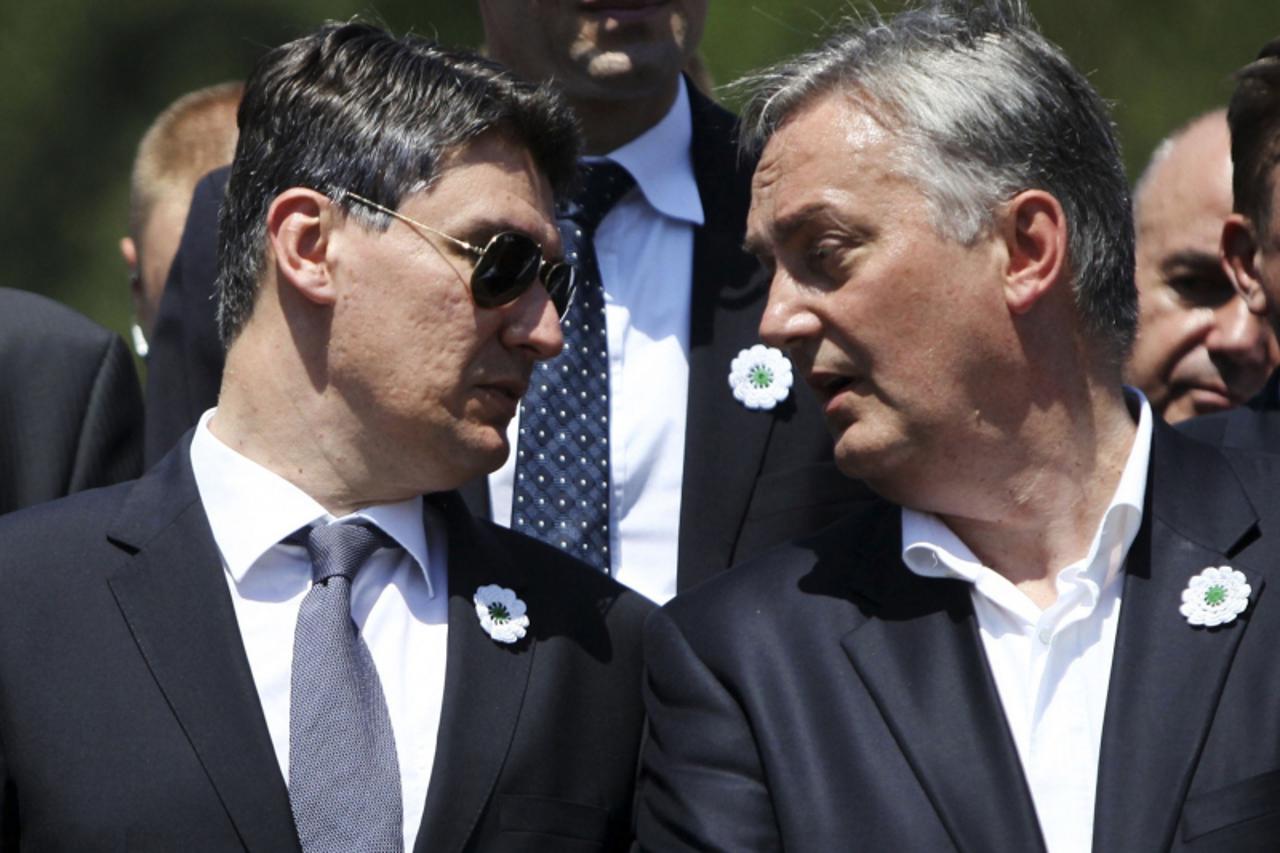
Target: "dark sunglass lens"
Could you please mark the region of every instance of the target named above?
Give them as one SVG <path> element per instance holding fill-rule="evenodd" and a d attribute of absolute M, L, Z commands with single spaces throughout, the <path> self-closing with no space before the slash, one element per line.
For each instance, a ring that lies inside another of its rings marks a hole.
<path fill-rule="evenodd" d="M 541 250 L 537 243 L 528 236 L 514 232 L 504 232 L 495 236 L 486 247 L 474 270 L 472 277 L 473 300 L 481 307 L 495 307 L 506 304 L 518 298 L 534 281 L 541 259 Z"/>
<path fill-rule="evenodd" d="M 576 269 L 567 263 L 555 263 L 546 267 L 543 274 L 543 281 L 559 317 L 563 318 L 567 313 L 572 303 L 576 288 Z"/>

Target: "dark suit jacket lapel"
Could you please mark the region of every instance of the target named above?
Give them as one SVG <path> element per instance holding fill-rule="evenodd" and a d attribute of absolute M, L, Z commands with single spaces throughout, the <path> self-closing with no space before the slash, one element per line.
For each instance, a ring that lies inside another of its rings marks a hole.
<path fill-rule="evenodd" d="M 1143 525 L 1128 558 L 1102 740 L 1094 834 L 1094 851 L 1120 851 L 1167 848 L 1236 649 L 1249 624 L 1249 611 L 1232 623 L 1216 629 L 1192 628 L 1179 612 L 1182 591 L 1192 577 L 1208 566 L 1229 565 L 1246 574 L 1252 587 L 1251 608 L 1259 605 L 1263 577 L 1247 565 L 1247 545 L 1257 533 L 1256 514 L 1224 457 L 1215 449 L 1186 438 L 1158 421 L 1154 440 Z M 1212 496 L 1213 512 L 1204 512 L 1206 496 Z"/>
<path fill-rule="evenodd" d="M 758 327 L 767 293 L 767 282 L 754 259 L 742 250 L 753 163 L 739 164 L 734 117 L 690 87 L 693 167 L 706 220 L 695 232 L 693 266 L 687 419 L 679 538 L 678 587 L 684 589 L 727 566 L 774 420 L 795 407 L 791 397 L 771 413 L 748 410 L 734 399 L 727 381 L 731 362 L 738 352 L 759 342 Z"/>
<path fill-rule="evenodd" d="M 142 655 L 192 745 L 247 849 L 269 851 L 299 849 L 286 788 L 281 776 L 242 643 L 220 559 L 189 467 L 190 434 L 146 476 L 136 483 L 108 536 L 122 550 L 118 564 L 109 574 L 108 582 Z"/>
<path fill-rule="evenodd" d="M 449 599 L 448 646 L 444 694 L 434 765 L 421 828 L 414 849 L 419 853 L 461 850 L 476 826 L 496 784 L 515 732 L 530 674 L 535 647 L 533 628 L 523 640 L 509 646 L 492 641 L 480 627 L 473 602 L 474 591 L 483 584 L 497 584 L 522 593 L 526 586 L 526 572 L 481 531 L 456 493 L 433 496 L 430 502 L 444 514 L 448 531 L 447 547 Z"/>
<path fill-rule="evenodd" d="M 856 595 L 869 600 L 868 620 L 847 633 L 840 641 L 959 850 L 966 851 L 1036 851 L 1045 849 L 1031 798 L 980 641 L 968 583 L 918 577 L 901 563 L 900 508 L 880 502 L 857 530 L 884 531 L 860 548 L 854 536 L 854 563 L 874 568 Z"/>

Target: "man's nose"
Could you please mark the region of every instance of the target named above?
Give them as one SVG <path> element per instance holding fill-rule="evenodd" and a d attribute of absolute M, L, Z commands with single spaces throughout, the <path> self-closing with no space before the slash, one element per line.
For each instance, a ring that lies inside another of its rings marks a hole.
<path fill-rule="evenodd" d="M 1214 309 L 1214 326 L 1206 342 L 1206 347 L 1210 351 L 1230 358 L 1243 366 L 1263 368 L 1269 367 L 1271 347 L 1268 337 L 1271 333 L 1266 317 L 1260 317 L 1250 312 L 1243 299 L 1236 296 Z"/>
<path fill-rule="evenodd" d="M 535 283 L 509 307 L 507 321 L 503 330 L 504 343 L 509 347 L 519 347 L 531 350 L 536 360 L 553 359 L 564 347 L 564 340 L 555 306 L 545 288 Z"/>
<path fill-rule="evenodd" d="M 788 349 L 819 333 L 821 329 L 821 319 L 815 314 L 807 296 L 792 277 L 780 268 L 771 277 L 768 297 L 759 328 L 761 339 L 771 346 Z"/>

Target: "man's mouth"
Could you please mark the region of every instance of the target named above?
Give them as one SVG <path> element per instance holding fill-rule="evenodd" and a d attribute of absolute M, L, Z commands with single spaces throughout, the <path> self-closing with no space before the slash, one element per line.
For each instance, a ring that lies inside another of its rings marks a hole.
<path fill-rule="evenodd" d="M 526 383 L 520 380 L 510 379 L 508 380 L 490 380 L 474 386 L 481 400 L 487 401 L 487 406 L 495 409 L 494 414 L 500 415 L 509 420 L 516 415 L 519 403 L 527 388 Z"/>
<path fill-rule="evenodd" d="M 643 19 L 662 7 L 669 5 L 670 0 L 580 0 L 579 9 L 584 13 L 614 19 L 620 22 L 628 22 Z"/>
<path fill-rule="evenodd" d="M 828 402 L 844 391 L 853 386 L 856 380 L 850 375 L 828 371 L 815 370 L 808 373 L 806 381 L 824 403 Z"/>

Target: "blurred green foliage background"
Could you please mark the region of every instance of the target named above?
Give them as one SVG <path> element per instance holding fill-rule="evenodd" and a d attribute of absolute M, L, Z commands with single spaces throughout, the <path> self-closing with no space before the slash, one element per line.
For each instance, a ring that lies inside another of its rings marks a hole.
<path fill-rule="evenodd" d="M 129 324 L 126 271 L 116 246 L 126 227 L 128 174 L 137 141 L 152 118 L 173 99 L 194 88 L 245 75 L 255 58 L 268 46 L 287 40 L 325 20 L 361 16 L 382 21 L 396 31 L 413 30 L 452 44 L 477 45 L 481 26 L 472 0 L 142 0 L 46 0 L 39 4 L 6 0 L 0 6 L 0 201 L 0 285 L 36 290 L 67 303 L 121 333 Z M 1045 34 L 1060 44 L 1114 106 L 1131 176 L 1137 174 L 1154 145 L 1176 125 L 1230 97 L 1232 72 L 1251 59 L 1266 40 L 1280 34 L 1280 3 L 1271 0 L 1029 0 Z M 712 0 L 703 52 L 714 79 L 723 84 L 745 71 L 814 44 L 828 24 L 857 8 L 846 0 Z M 879 9 L 889 12 L 901 3 L 879 2 Z"/>

